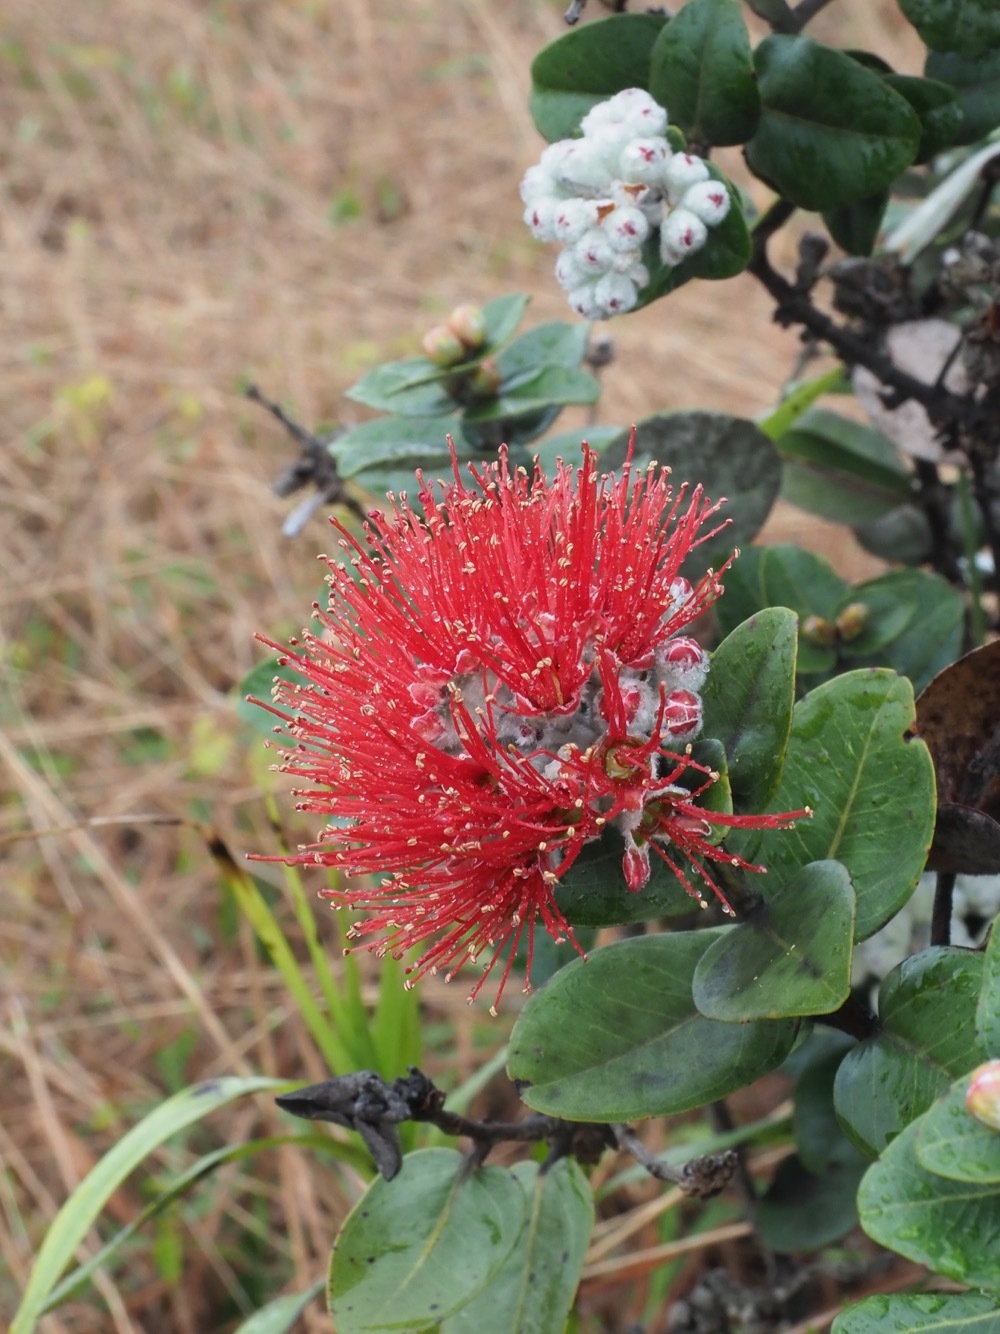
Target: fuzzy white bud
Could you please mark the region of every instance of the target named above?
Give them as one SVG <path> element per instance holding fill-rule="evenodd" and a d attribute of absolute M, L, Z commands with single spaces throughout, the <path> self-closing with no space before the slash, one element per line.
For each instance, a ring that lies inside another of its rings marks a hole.
<path fill-rule="evenodd" d="M 625 181 L 641 183 L 649 186 L 660 187 L 664 185 L 664 171 L 672 155 L 667 140 L 663 138 L 633 138 L 623 148 L 620 154 L 618 175 Z"/>
<path fill-rule="evenodd" d="M 565 245 L 571 245 L 578 241 L 592 228 L 597 227 L 599 220 L 599 207 L 597 201 L 574 198 L 566 200 L 559 204 L 555 212 L 553 226 L 556 240 Z"/>
<path fill-rule="evenodd" d="M 727 216 L 730 206 L 730 195 L 724 184 L 719 181 L 709 180 L 690 186 L 684 194 L 679 206 L 694 214 L 708 226 L 716 226 Z"/>
<path fill-rule="evenodd" d="M 595 277 L 605 273 L 611 268 L 615 253 L 605 233 L 599 228 L 593 228 L 584 234 L 571 251 L 584 272 Z"/>
<path fill-rule="evenodd" d="M 610 271 L 598 281 L 594 290 L 595 301 L 605 313 L 610 315 L 623 313 L 634 308 L 637 302 L 638 296 L 635 284 L 626 276 Z"/>
<path fill-rule="evenodd" d="M 707 238 L 707 227 L 694 213 L 682 208 L 676 208 L 665 220 L 661 228 L 660 249 L 663 262 L 672 265 L 676 265 L 702 248 Z"/>
<path fill-rule="evenodd" d="M 709 170 L 703 159 L 686 153 L 674 153 L 664 167 L 663 178 L 671 204 L 677 204 L 684 193 L 693 185 L 709 179 Z"/>
<path fill-rule="evenodd" d="M 642 245 L 649 233 L 649 223 L 641 210 L 635 207 L 622 206 L 616 208 L 603 219 L 601 227 L 613 249 L 618 252 L 633 250 Z"/>

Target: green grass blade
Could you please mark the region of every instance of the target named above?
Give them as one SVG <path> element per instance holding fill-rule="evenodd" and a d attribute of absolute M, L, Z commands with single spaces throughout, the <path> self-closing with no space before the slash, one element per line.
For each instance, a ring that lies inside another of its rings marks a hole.
<path fill-rule="evenodd" d="M 50 1294 L 110 1196 L 124 1179 L 167 1139 L 235 1099 L 254 1093 L 288 1088 L 288 1081 L 264 1077 L 232 1077 L 210 1080 L 184 1090 L 158 1106 L 116 1144 L 87 1175 L 60 1210 L 42 1242 L 21 1303 L 11 1325 L 10 1334 L 31 1334 L 46 1306 Z"/>
<path fill-rule="evenodd" d="M 365 1175 L 371 1170 L 367 1154 L 361 1148 L 340 1142 L 322 1134 L 289 1134 L 265 1137 L 217 1150 L 201 1157 L 176 1178 L 100 1250 L 68 1275 L 48 1296 L 43 1309 L 44 1314 L 62 1303 L 99 1268 L 106 1264 L 117 1251 L 148 1222 L 222 1165 L 250 1157 L 264 1150 L 284 1145 L 295 1145 L 315 1151 L 329 1152 L 348 1161 Z"/>

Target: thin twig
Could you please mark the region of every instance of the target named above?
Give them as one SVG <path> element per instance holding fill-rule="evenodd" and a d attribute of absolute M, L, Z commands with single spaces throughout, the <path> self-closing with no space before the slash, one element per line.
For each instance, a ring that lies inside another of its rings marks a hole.
<path fill-rule="evenodd" d="M 951 941 L 951 927 L 953 911 L 953 895 L 957 877 L 954 872 L 938 872 L 936 879 L 931 928 L 930 942 L 931 946 L 948 946 Z"/>

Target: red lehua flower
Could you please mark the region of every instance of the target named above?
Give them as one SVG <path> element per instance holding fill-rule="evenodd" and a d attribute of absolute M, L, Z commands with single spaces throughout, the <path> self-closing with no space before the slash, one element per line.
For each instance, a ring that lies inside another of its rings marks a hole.
<path fill-rule="evenodd" d="M 702 860 L 724 860 L 757 870 L 711 843 L 712 827 L 782 827 L 804 812 L 759 816 L 719 815 L 695 804 L 717 776 L 678 752 L 701 725 L 700 689 L 708 661 L 694 639 L 676 637 L 723 591 L 712 570 L 693 588 L 678 573 L 691 551 L 717 531 L 698 533 L 717 510 L 697 489 L 672 493 L 665 468 L 600 477 L 595 454 L 585 445 L 580 469 L 561 462 L 553 479 L 510 466 L 506 452 L 464 484 L 458 469 L 439 497 L 420 475 L 419 511 L 393 497 L 390 516 L 372 516 L 367 549 L 335 523 L 355 573 L 332 561 L 329 610 L 314 609 L 324 631 L 283 654 L 308 684 L 277 684 L 275 712 L 296 744 L 281 767 L 301 781 L 299 808 L 332 817 L 331 825 L 293 860 L 337 868 L 348 876 L 387 876 L 376 886 L 323 891 L 337 903 L 371 915 L 349 933 L 382 932 L 370 949 L 400 956 L 417 942 L 431 941 L 410 972 L 446 970 L 449 978 L 468 959 L 490 954 L 470 1001 L 509 946 L 496 999 L 508 980 L 515 949 L 526 938 L 529 974 L 536 918 L 557 939 L 575 939 L 554 894 L 584 846 L 613 824 L 625 839 L 624 874 L 635 892 L 648 881 L 650 849 L 669 864 L 688 893 L 702 899 L 667 847 L 689 860 L 728 909 Z M 690 769 L 702 780 L 693 792 L 677 782 Z"/>

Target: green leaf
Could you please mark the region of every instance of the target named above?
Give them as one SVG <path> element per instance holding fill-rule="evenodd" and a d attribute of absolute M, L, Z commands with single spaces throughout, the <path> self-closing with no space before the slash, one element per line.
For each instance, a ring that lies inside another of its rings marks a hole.
<path fill-rule="evenodd" d="M 974 144 L 993 131 L 1000 123 L 1000 50 L 988 48 L 982 51 L 965 54 L 930 52 L 925 65 L 925 75 L 955 89 L 962 112 L 962 122 L 953 142 L 957 144 Z"/>
<path fill-rule="evenodd" d="M 849 255 L 870 256 L 874 250 L 889 199 L 889 190 L 882 190 L 868 197 L 824 211 L 823 218 L 833 240 Z"/>
<path fill-rule="evenodd" d="M 1000 1190 L 994 1184 L 957 1182 L 929 1173 L 919 1165 L 914 1151 L 921 1124 L 919 1120 L 908 1125 L 869 1168 L 862 1180 L 857 1199 L 862 1227 L 872 1239 L 914 1261 L 961 1282 L 982 1287 L 1000 1287 L 1000 1248 L 996 1245 L 1000 1230 Z"/>
<path fill-rule="evenodd" d="M 775 607 L 762 610 L 734 629 L 713 653 L 710 673 L 702 691 L 705 736 L 720 738 L 725 748 L 730 784 L 739 810 L 758 811 L 764 808 L 780 781 L 793 710 L 797 632 L 796 616 L 790 609 Z"/>
<path fill-rule="evenodd" d="M 49 1295 L 114 1191 L 153 1151 L 177 1133 L 238 1098 L 254 1093 L 286 1089 L 289 1082 L 265 1077 L 224 1077 L 189 1087 L 158 1106 L 119 1140 L 75 1189 L 52 1222 L 38 1252 L 20 1305 L 15 1315 L 9 1334 L 30 1334 L 46 1306 Z"/>
<path fill-rule="evenodd" d="M 569 404 L 592 404 L 600 397 L 600 384 L 593 375 L 580 368 L 550 365 L 541 367 L 529 376 L 518 377 L 516 381 L 503 383 L 497 396 L 472 405 L 464 414 L 465 421 L 470 423 L 498 421 Z"/>
<path fill-rule="evenodd" d="M 233 1334 L 288 1334 L 296 1325 L 300 1317 L 314 1300 L 324 1289 L 325 1279 L 320 1279 L 303 1293 L 286 1294 L 269 1302 L 248 1319 L 239 1325 Z"/>
<path fill-rule="evenodd" d="M 769 885 L 782 883 L 806 863 L 833 858 L 846 866 L 857 894 L 856 940 L 865 940 L 889 920 L 907 900 L 924 866 L 933 833 L 935 810 L 934 767 L 924 742 L 907 738 L 915 715 L 911 682 L 885 669 L 849 672 L 816 688 L 796 704 L 781 784 L 769 807 L 774 811 L 813 808 L 813 819 L 799 820 L 791 830 L 764 839 L 760 831 L 735 831 L 727 845 L 750 861 L 763 861 L 769 868 Z"/>
<path fill-rule="evenodd" d="M 648 238 L 642 249 L 642 259 L 650 275 L 649 283 L 639 291 L 638 310 L 677 289 L 692 279 L 716 281 L 730 278 L 745 270 L 750 261 L 752 245 L 743 202 L 738 190 L 711 161 L 705 163 L 711 178 L 724 185 L 730 197 L 730 208 L 722 222 L 709 228 L 707 239 L 702 248 L 677 265 L 664 264 L 659 252 L 659 243 L 655 236 Z"/>
<path fill-rule="evenodd" d="M 1000 1300 L 988 1294 L 967 1292 L 959 1294 L 925 1293 L 870 1297 L 842 1312 L 834 1321 L 831 1334 L 912 1334 L 989 1334 L 994 1334 L 1000 1317 Z"/>
<path fill-rule="evenodd" d="M 961 1181 L 1000 1184 L 1000 1133 L 974 1118 L 967 1109 L 965 1099 L 969 1086 L 969 1075 L 964 1075 L 958 1079 L 944 1096 L 938 1099 L 920 1119 L 915 1149 L 918 1162 L 923 1169 L 938 1176 Z"/>
<path fill-rule="evenodd" d="M 832 209 L 872 196 L 888 187 L 913 159 L 920 139 L 920 120 L 905 98 L 886 85 L 881 77 L 844 54 L 803 36 L 772 35 L 759 44 L 754 54 L 763 109 L 759 128 L 745 150 L 752 171 L 793 203 L 816 212 Z"/>
<path fill-rule="evenodd" d="M 917 30 L 925 44 L 932 50 L 973 55 L 996 48 L 1000 43 L 1000 13 L 994 0 L 899 0 L 900 9 Z"/>
<path fill-rule="evenodd" d="M 373 408 L 402 415 L 421 417 L 439 417 L 453 411 L 455 404 L 442 382 L 445 377 L 453 373 L 453 369 L 443 370 L 424 357 L 413 357 L 380 365 L 365 374 L 356 384 L 346 391 L 346 396 L 357 402 Z"/>
<path fill-rule="evenodd" d="M 348 1215 L 331 1255 L 327 1300 L 339 1334 L 356 1334 L 381 1330 L 418 1331 L 437 1324 L 463 1307 L 496 1276 L 512 1250 L 525 1223 L 528 1204 L 522 1184 L 510 1170 L 489 1166 L 470 1171 L 461 1153 L 443 1148 L 418 1151 L 405 1157 L 402 1171 L 390 1183 L 378 1177 Z"/>
<path fill-rule="evenodd" d="M 593 1195 L 587 1180 L 574 1158 L 562 1158 L 543 1174 L 536 1163 L 522 1161 L 511 1170 L 523 1185 L 529 1203 L 526 1223 L 511 1254 L 495 1277 L 463 1308 L 444 1322 L 439 1334 L 552 1334 L 563 1329 L 575 1296 L 594 1221 Z"/>
<path fill-rule="evenodd" d="M 864 548 L 884 560 L 911 565 L 919 565 L 930 558 L 932 547 L 931 529 L 926 514 L 915 505 L 908 504 L 894 508 L 875 521 L 853 527 L 855 537 Z"/>
<path fill-rule="evenodd" d="M 329 450 L 336 462 L 339 475 L 345 479 L 353 479 L 371 468 L 404 467 L 411 489 L 415 484 L 415 472 L 418 467 L 433 467 L 447 461 L 450 469 L 450 453 L 446 436 L 455 437 L 460 453 L 464 443 L 461 436 L 460 417 L 453 412 L 446 415 L 428 418 L 399 416 L 382 417 L 362 423 L 347 430 L 330 443 Z"/>
<path fill-rule="evenodd" d="M 826 410 L 812 409 L 805 413 L 794 427 L 776 440 L 776 446 L 783 459 L 782 498 L 831 521 L 851 524 L 875 519 L 910 499 L 912 493 L 910 476 L 901 464 L 894 446 L 877 432 Z"/>
<path fill-rule="evenodd" d="M 990 1059 L 1000 1057 L 1000 917 L 994 921 L 984 956 L 982 985 L 976 1013 L 976 1028 L 980 1043 Z"/>
<path fill-rule="evenodd" d="M 586 354 L 590 328 L 590 324 L 583 322 L 570 324 L 564 321 L 552 321 L 535 327 L 512 341 L 496 356 L 496 363 L 504 386 L 523 377 L 527 379 L 536 374 L 541 367 L 554 366 L 572 369 L 580 366 Z"/>
<path fill-rule="evenodd" d="M 814 1174 L 803 1165 L 796 1155 L 781 1162 L 764 1195 L 758 1200 L 755 1211 L 755 1223 L 764 1244 L 777 1253 L 789 1254 L 820 1249 L 839 1239 L 858 1224 L 857 1190 L 866 1165 L 860 1161 L 847 1164 L 836 1163 L 821 1175 Z"/>
<path fill-rule="evenodd" d="M 511 1036 L 508 1071 L 521 1085 L 522 1098 L 534 1109 L 576 1120 L 615 1122 L 693 1109 L 740 1088 L 777 1066 L 790 1051 L 797 1028 L 794 1020 L 738 1024 L 717 1023 L 697 1014 L 691 995 L 692 974 L 702 953 L 719 935 L 718 928 L 633 938 L 617 942 L 567 966 L 529 1000 Z"/>
<path fill-rule="evenodd" d="M 880 1033 L 858 1044 L 845 1057 L 837 1073 L 834 1090 L 837 1115 L 854 1141 L 867 1153 L 879 1153 L 946 1090 L 956 1076 L 966 1073 L 984 1057 L 976 1037 L 974 1018 L 982 971 L 982 957 L 958 948 L 933 947 L 905 960 L 884 979 L 879 992 Z"/>
<path fill-rule="evenodd" d="M 650 59 L 654 44 L 667 19 L 660 16 L 637 14 L 617 16 L 575 28 L 540 52 L 531 66 L 532 85 L 530 108 L 537 130 L 550 142 L 574 136 L 579 132 L 580 121 L 594 105 L 627 88 L 636 87 L 648 89 L 650 80 Z"/>
<path fill-rule="evenodd" d="M 670 120 L 698 145 L 715 146 L 745 143 L 753 134 L 761 112 L 747 30 L 738 0 L 690 0 L 660 34 L 653 49 L 650 73 L 650 93 L 669 112 Z"/>
<path fill-rule="evenodd" d="M 537 457 L 543 469 L 551 476 L 560 459 L 574 464 L 579 461 L 582 442 L 586 441 L 597 454 L 603 456 L 612 443 L 618 440 L 621 434 L 621 428 L 613 425 L 598 426 L 589 425 L 557 433 L 529 448 L 525 464 Z"/>
<path fill-rule="evenodd" d="M 635 465 L 637 471 L 652 460 L 671 468 L 675 483 L 701 484 L 707 496 L 716 501 L 728 496 L 739 497 L 721 522 L 726 525 L 716 537 L 698 546 L 692 559 L 702 571 L 713 561 L 724 560 L 735 547 L 752 540 L 763 525 L 777 497 L 780 484 L 780 462 L 772 444 L 753 423 L 727 414 L 691 411 L 652 415 L 638 422 L 635 431 Z M 604 462 L 615 468 L 624 460 L 631 433 L 625 432 L 605 451 Z"/>
<path fill-rule="evenodd" d="M 476 354 L 475 361 L 492 354 L 510 338 L 520 323 L 531 299 L 530 295 L 523 293 L 510 293 L 487 301 L 482 308 L 485 331 L 485 342 Z"/>
<path fill-rule="evenodd" d="M 906 98 L 921 120 L 921 137 L 915 160 L 917 164 L 925 163 L 955 144 L 961 132 L 963 123 L 963 110 L 955 90 L 947 84 L 936 80 L 892 73 L 884 79 L 889 86 Z"/>
<path fill-rule="evenodd" d="M 772 1019 L 833 1013 L 847 998 L 850 988 L 855 896 L 847 871 L 838 861 L 813 862 L 773 889 L 763 880 L 764 902 L 749 912 L 741 923 L 729 929 L 705 951 L 694 972 L 693 999 L 699 1011 L 708 1018 L 739 1023 L 755 1019 Z"/>
<path fill-rule="evenodd" d="M 826 1041 L 820 1055 L 805 1066 L 795 1084 L 793 1124 L 799 1159 L 810 1172 L 821 1176 L 835 1166 L 851 1166 L 865 1161 L 838 1123 L 834 1106 L 833 1093 L 836 1073 L 853 1041 L 831 1029 L 819 1029 Z M 837 1046 L 832 1050 L 830 1044 L 837 1040 Z"/>

